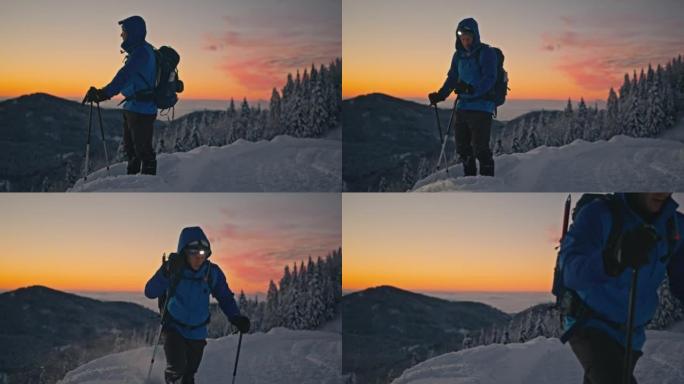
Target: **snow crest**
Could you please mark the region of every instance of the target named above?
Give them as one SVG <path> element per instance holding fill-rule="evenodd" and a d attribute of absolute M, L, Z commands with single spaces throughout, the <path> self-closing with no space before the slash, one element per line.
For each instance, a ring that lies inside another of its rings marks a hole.
<path fill-rule="evenodd" d="M 500 383 L 521 384 L 525 383 L 546 384 L 573 384 L 582 382 L 583 370 L 568 345 L 563 345 L 558 339 L 539 337 L 525 343 L 493 344 L 445 354 L 423 362 L 405 371 L 393 384 L 496 384 Z M 647 341 L 644 348 L 644 354 L 637 363 L 635 375 L 640 384 L 672 384 L 684 382 L 684 334 L 670 331 L 647 331 Z"/>
<path fill-rule="evenodd" d="M 538 147 L 526 153 L 518 153 L 502 155 L 495 158 L 496 170 L 495 177 L 476 176 L 464 177 L 461 165 L 451 166 L 448 176 L 444 170 L 439 171 L 416 183 L 413 190 L 418 192 L 467 191 L 512 192 L 525 191 L 548 192 L 605 192 L 638 190 L 643 191 L 671 191 L 684 190 L 684 144 L 671 140 L 636 138 L 620 135 L 604 141 L 589 142 L 578 140 L 561 147 Z"/>
<path fill-rule="evenodd" d="M 341 334 L 317 331 L 295 331 L 283 328 L 275 328 L 267 333 L 246 334 L 243 338 L 236 382 L 242 384 L 296 383 L 307 384 L 340 384 L 345 381 L 341 374 L 342 346 Z M 133 350 L 110 355 L 94 360 L 68 373 L 58 384 L 88 384 L 143 383 L 149 366 L 152 347 L 145 347 Z M 232 373 L 238 339 L 237 334 L 217 339 L 210 339 L 204 351 L 204 356 L 198 372 L 195 377 L 198 383 L 213 383 L 230 382 Z M 165 359 L 163 349 L 160 344 L 155 360 L 151 382 L 157 384 L 164 383 L 163 374 Z"/>
<path fill-rule="evenodd" d="M 105 169 L 101 169 L 89 175 L 86 182 L 81 178 L 69 191 L 74 192 L 106 191 L 139 192 L 341 192 L 342 147 L 340 141 L 334 140 L 303 138 L 295 138 L 288 136 L 279 136 L 270 141 L 251 142 L 243 140 L 221 147 L 201 146 L 190 151 L 158 155 L 158 170 L 156 176 L 140 175 L 126 176 L 126 163 L 118 163 L 111 166 L 109 172 Z"/>

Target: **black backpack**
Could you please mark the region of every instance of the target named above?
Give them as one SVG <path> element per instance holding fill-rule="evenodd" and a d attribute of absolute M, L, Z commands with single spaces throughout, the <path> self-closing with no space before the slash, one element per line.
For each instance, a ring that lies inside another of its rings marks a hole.
<path fill-rule="evenodd" d="M 617 275 L 620 271 L 620 266 L 615 264 L 613 256 L 620 244 L 624 223 L 622 208 L 622 203 L 615 194 L 596 194 L 588 193 L 582 195 L 573 209 L 571 217 L 574 221 L 581 210 L 595 200 L 600 200 L 607 206 L 611 214 L 611 227 L 607 241 L 602 253 L 603 257 L 604 267 L 607 273 Z M 556 297 L 556 308 L 560 311 L 561 329 L 563 324 L 563 316 L 567 314 L 582 317 L 601 317 L 583 304 L 574 291 L 564 286 L 563 281 L 563 270 L 560 260 L 560 251 L 557 256 L 551 293 Z M 679 237 L 674 215 L 667 223 L 668 253 L 660 260 L 666 263 L 672 255 Z M 561 341 L 565 342 L 570 338 L 572 331 L 568 331 L 561 337 Z M 611 326 L 620 327 L 620 324 L 615 324 L 603 318 Z"/>
<path fill-rule="evenodd" d="M 606 256 L 612 254 L 618 244 L 620 236 L 622 232 L 623 221 L 620 203 L 614 194 L 592 194 L 583 194 L 573 209 L 571 215 L 573 223 L 582 208 L 595 200 L 600 200 L 604 202 L 610 210 L 612 218 L 611 223 L 611 228 L 606 245 L 603 252 L 605 262 Z M 560 261 L 560 251 L 557 256 L 551 293 L 556 297 L 556 305 L 560 307 L 566 292 L 566 288 L 563 284 L 563 270 Z"/>
<path fill-rule="evenodd" d="M 504 63 L 505 57 L 501 49 L 494 47 L 488 47 L 493 50 L 497 58 L 497 79 L 492 89 L 485 95 L 485 99 L 494 102 L 496 107 L 502 106 L 505 102 L 508 91 L 509 90 L 508 85 L 509 80 L 507 71 L 504 68 Z"/>
<path fill-rule="evenodd" d="M 147 81 L 141 73 L 138 74 L 148 86 L 148 90 L 137 92 L 133 99 L 144 101 L 153 101 L 156 105 L 158 109 L 168 109 L 174 107 L 178 100 L 178 93 L 182 93 L 184 89 L 184 83 L 179 79 L 177 67 L 180 60 L 180 55 L 172 48 L 167 46 L 163 46 L 158 49 L 154 49 L 156 64 L 156 73 L 154 86 Z"/>

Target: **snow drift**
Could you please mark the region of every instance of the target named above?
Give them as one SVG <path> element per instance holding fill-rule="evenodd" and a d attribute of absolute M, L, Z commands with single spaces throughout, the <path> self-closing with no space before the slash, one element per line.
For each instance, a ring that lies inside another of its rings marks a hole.
<path fill-rule="evenodd" d="M 574 384 L 582 382 L 583 370 L 568 345 L 563 345 L 558 339 L 539 337 L 525 343 L 501 344 L 493 344 L 441 355 L 417 365 L 405 371 L 393 384 L 494 384 L 502 383 L 521 384 L 525 383 L 546 384 Z M 635 375 L 640 384 L 672 384 L 684 382 L 684 333 L 668 331 L 647 331 L 647 341 L 644 348 L 644 354 L 637 363 Z"/>
<path fill-rule="evenodd" d="M 341 372 L 342 342 L 340 333 L 316 331 L 295 331 L 276 327 L 267 333 L 244 334 L 241 350 L 236 382 L 242 384 L 294 383 L 309 384 L 331 384 L 344 382 Z M 152 351 L 151 346 L 106 356 L 94 360 L 68 373 L 58 384 L 90 384 L 143 383 L 146 377 Z M 200 368 L 195 377 L 198 383 L 211 383 L 230 382 L 238 339 L 237 334 L 217 339 L 209 339 Z M 157 351 L 151 382 L 158 384 L 164 383 L 163 372 L 166 363 L 162 346 Z"/>
<path fill-rule="evenodd" d="M 243 140 L 239 140 L 229 145 L 218 147 L 201 146 L 190 151 L 158 155 L 158 168 L 156 176 L 140 175 L 126 176 L 126 163 L 119 163 L 111 166 L 109 172 L 105 169 L 101 169 L 89 175 L 86 182 L 81 178 L 70 190 L 71 192 L 108 191 L 149 192 L 336 192 L 341 190 L 342 145 L 340 141 L 334 140 L 303 138 L 295 138 L 288 136 L 279 136 L 270 141 L 251 142 Z"/>
<path fill-rule="evenodd" d="M 481 176 L 463 177 L 463 172 L 460 164 L 450 167 L 448 176 L 443 169 L 416 183 L 413 190 L 420 192 L 454 191 L 458 190 L 503 192 L 507 191 L 564 192 L 581 192 L 592 191 L 599 192 L 628 191 L 675 191 L 684 189 L 684 144 L 671 140 L 636 138 L 620 135 L 604 141 L 589 142 L 578 140 L 561 147 L 538 147 L 526 153 L 517 153 L 498 156 L 495 158 L 496 168 L 496 177 L 485 177 Z"/>

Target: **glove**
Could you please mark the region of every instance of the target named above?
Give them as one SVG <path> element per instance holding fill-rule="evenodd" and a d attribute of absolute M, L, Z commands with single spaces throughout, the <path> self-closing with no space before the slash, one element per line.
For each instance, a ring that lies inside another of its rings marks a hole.
<path fill-rule="evenodd" d="M 247 333 L 250 329 L 251 324 L 249 318 L 240 314 L 229 319 L 231 323 L 232 324 L 238 329 L 240 333 Z"/>
<path fill-rule="evenodd" d="M 623 235 L 620 245 L 620 250 L 617 254 L 617 262 L 623 270 L 627 268 L 637 269 L 649 263 L 650 259 L 649 255 L 657 243 L 659 239 L 654 227 L 645 225 L 634 229 Z"/>
<path fill-rule="evenodd" d="M 100 103 L 98 102 L 104 101 L 110 99 L 106 94 L 104 90 L 105 89 L 98 89 L 95 87 L 91 86 L 88 91 L 82 103 L 83 104 L 91 102 Z"/>
<path fill-rule="evenodd" d="M 454 88 L 454 92 L 458 94 L 470 94 L 474 92 L 474 90 L 472 86 L 471 85 L 461 81 L 458 81 L 455 86 Z"/>
<path fill-rule="evenodd" d="M 181 255 L 176 253 L 171 253 L 168 258 L 168 260 L 164 263 L 163 268 L 164 273 L 165 277 L 170 278 L 168 277 L 174 276 L 180 273 L 185 265 L 185 261 Z"/>
<path fill-rule="evenodd" d="M 435 105 L 440 102 L 445 100 L 445 98 L 441 96 L 438 92 L 433 92 L 428 95 L 429 102 L 430 100 L 430 105 Z"/>

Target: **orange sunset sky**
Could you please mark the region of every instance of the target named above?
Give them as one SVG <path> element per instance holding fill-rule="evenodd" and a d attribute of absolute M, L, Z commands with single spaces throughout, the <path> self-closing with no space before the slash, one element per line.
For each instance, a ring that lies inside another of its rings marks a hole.
<path fill-rule="evenodd" d="M 282 88 L 288 72 L 328 63 L 341 55 L 341 5 L 339 0 L 256 0 L 148 1 L 121 0 L 113 2 L 74 0 L 32 0 L 28 1 L 3 1 L 0 5 L 0 44 L 4 48 L 0 66 L 0 97 L 16 97 L 27 93 L 44 92 L 67 98 L 81 98 L 90 85 L 101 87 L 107 84 L 121 66 L 124 55 L 120 53 L 120 27 L 118 21 L 133 15 L 141 15 L 147 22 L 147 40 L 155 46 L 170 45 L 182 55 L 179 70 L 186 89 L 184 99 L 234 99 L 270 100 L 272 87 Z"/>
<path fill-rule="evenodd" d="M 483 42 L 501 48 L 506 58 L 505 65 L 510 77 L 510 99 L 572 99 L 605 100 L 610 87 L 620 87 L 625 73 L 649 64 L 664 64 L 684 51 L 684 3 L 679 0 L 603 0 L 551 1 L 533 0 L 510 1 L 414 0 L 344 0 L 342 4 L 343 30 L 343 98 L 374 92 L 380 92 L 410 99 L 426 99 L 427 94 L 438 89 L 445 79 L 454 50 L 456 26 L 461 19 L 472 16 L 478 21 Z"/>
<path fill-rule="evenodd" d="M 74 291 L 142 291 L 146 282 L 160 266 L 162 253 L 175 252 L 180 231 L 185 226 L 201 226 L 211 241 L 213 253 L 210 260 L 222 268 L 234 292 L 266 292 L 270 278 L 278 282 L 285 266 L 313 257 L 323 257 L 341 245 L 341 197 L 335 194 L 290 194 L 286 193 L 232 194 L 113 194 L 104 193 L 95 195 L 81 194 L 5 194 L 0 202 L 3 220 L 0 224 L 0 243 L 4 245 L 0 261 L 0 290 L 11 290 L 30 285 L 45 285 L 56 289 Z"/>
<path fill-rule="evenodd" d="M 440 193 L 436 194 L 345 194 L 342 199 L 343 213 L 343 290 L 354 291 L 381 285 L 392 285 L 417 292 L 492 291 L 525 291 L 548 292 L 551 286 L 562 222 L 564 204 L 567 194 L 551 193 Z M 573 205 L 582 195 L 572 193 Z M 674 194 L 675 201 L 682 202 L 682 194 Z"/>

